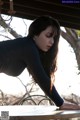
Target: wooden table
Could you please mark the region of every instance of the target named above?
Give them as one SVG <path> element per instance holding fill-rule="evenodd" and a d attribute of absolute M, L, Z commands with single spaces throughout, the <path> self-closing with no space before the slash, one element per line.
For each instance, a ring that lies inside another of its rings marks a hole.
<path fill-rule="evenodd" d="M 72 118 L 76 118 L 80 117 L 80 110 L 56 110 L 56 107 L 55 106 L 51 106 L 39 105 L 41 106 L 35 105 L 28 105 L 24 106 L 26 105 L 20 106 L 22 105 L 18 105 L 16 106 L 0 106 L 0 112 L 1 120 L 10 120 L 8 119 L 13 120 L 46 120 L 61 119 Z M 8 113 L 9 114 L 9 118 L 7 115 L 7 118 L 4 116 L 8 114 L 5 113 Z"/>

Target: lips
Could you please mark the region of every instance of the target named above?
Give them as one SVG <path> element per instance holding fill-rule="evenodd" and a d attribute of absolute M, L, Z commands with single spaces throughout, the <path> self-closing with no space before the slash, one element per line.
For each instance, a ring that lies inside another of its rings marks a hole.
<path fill-rule="evenodd" d="M 47 46 L 48 51 L 51 47 L 52 46 Z"/>

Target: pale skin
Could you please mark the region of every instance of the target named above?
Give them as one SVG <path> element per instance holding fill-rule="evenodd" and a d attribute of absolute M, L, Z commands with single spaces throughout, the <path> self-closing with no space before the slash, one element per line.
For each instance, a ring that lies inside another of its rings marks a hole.
<path fill-rule="evenodd" d="M 33 36 L 35 37 L 33 38 L 36 44 L 42 51 L 47 52 L 51 47 L 54 43 L 54 37 L 56 34 L 56 28 L 54 28 L 50 26 L 45 30 L 43 31 L 37 36 Z"/>

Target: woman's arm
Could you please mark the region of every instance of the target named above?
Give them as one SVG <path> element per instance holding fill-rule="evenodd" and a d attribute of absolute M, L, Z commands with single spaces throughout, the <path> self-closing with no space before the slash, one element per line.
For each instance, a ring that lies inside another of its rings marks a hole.
<path fill-rule="evenodd" d="M 49 96 L 47 97 L 50 97 L 57 106 L 61 106 L 63 104 L 63 100 L 58 93 L 55 87 L 54 86 L 53 84 L 52 89 L 51 91 L 50 89 L 51 85 L 51 81 L 49 77 L 47 75 L 43 68 L 42 64 L 41 63 L 39 54 L 35 46 L 33 47 L 34 46 L 29 46 L 28 51 L 26 54 L 25 61 L 27 65 L 27 67 L 32 75 L 34 79 L 45 93 L 47 93 L 45 94 Z"/>

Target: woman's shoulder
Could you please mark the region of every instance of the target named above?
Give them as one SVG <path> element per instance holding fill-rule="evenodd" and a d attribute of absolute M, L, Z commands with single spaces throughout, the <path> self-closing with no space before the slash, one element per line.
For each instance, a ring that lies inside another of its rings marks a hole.
<path fill-rule="evenodd" d="M 25 42 L 24 43 L 24 53 L 30 55 L 34 55 L 32 56 L 37 55 L 35 56 L 39 55 L 38 49 L 33 39 L 33 38 L 30 37 L 30 36 L 26 36 L 28 37 L 24 38 Z"/>
<path fill-rule="evenodd" d="M 35 48 L 36 50 L 36 46 L 34 41 L 32 37 L 28 36 L 23 38 L 25 47 L 27 48 L 28 47 L 30 49 L 34 49 Z"/>

